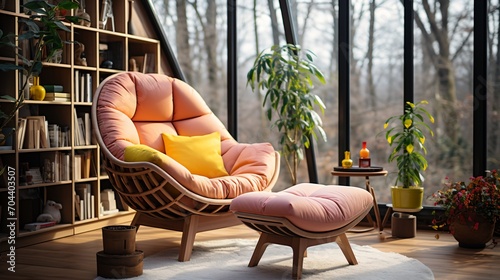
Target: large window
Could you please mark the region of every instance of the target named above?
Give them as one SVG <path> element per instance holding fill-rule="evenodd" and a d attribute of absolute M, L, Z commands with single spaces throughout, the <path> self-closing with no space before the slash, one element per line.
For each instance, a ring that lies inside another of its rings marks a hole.
<path fill-rule="evenodd" d="M 487 123 L 488 139 L 487 168 L 492 169 L 500 169 L 500 159 L 498 155 L 500 155 L 500 8 L 500 1 L 496 0 L 497 1 L 491 1 L 488 10 L 488 81 L 487 79 L 488 89 L 487 97 L 488 107 Z"/>
<path fill-rule="evenodd" d="M 427 197 L 437 189 L 442 187 L 442 183 L 447 177 L 454 181 L 467 180 L 472 174 L 473 135 L 472 131 L 473 127 L 472 81 L 473 73 L 473 1 L 467 0 L 456 1 L 440 0 L 415 1 L 415 51 L 415 100 L 427 99 L 431 103 L 429 107 L 436 120 L 434 127 L 435 136 L 429 146 L 428 153 L 429 168 L 426 172 L 425 193 Z"/>
<path fill-rule="evenodd" d="M 402 0 L 372 0 L 351 1 L 350 48 L 338 47 L 338 1 L 308 1 L 290 1 L 299 44 L 317 55 L 315 62 L 327 77 L 327 84 L 315 86 L 327 108 L 323 119 L 328 138 L 326 143 L 319 140 L 314 144 L 319 182 L 328 184 L 336 181 L 329 172 L 339 163 L 338 144 L 338 52 L 348 52 L 350 59 L 350 149 L 356 164 L 362 141 L 366 141 L 371 153 L 372 165 L 382 166 L 390 172 L 387 177 L 372 179 L 379 203 L 390 202 L 389 186 L 395 182 L 395 165 L 386 163 L 390 149 L 383 135 L 383 124 L 388 117 L 403 112 L 403 52 L 404 16 Z M 429 196 L 441 186 L 446 177 L 456 180 L 465 180 L 472 175 L 473 127 L 472 69 L 473 61 L 473 0 L 415 0 L 414 43 L 414 100 L 419 101 L 425 99 L 429 101 L 428 109 L 435 116 L 436 122 L 433 127 L 436 136 L 427 140 L 429 168 L 425 172 L 425 197 Z M 153 2 L 187 79 L 204 97 L 222 121 L 227 122 L 227 1 L 190 1 L 156 0 Z M 246 75 L 258 53 L 274 44 L 285 44 L 285 39 L 279 1 L 256 0 L 252 1 L 237 1 L 238 140 L 244 142 L 271 141 L 277 150 L 276 131 L 264 117 L 262 105 L 263 93 L 252 92 L 246 84 Z M 498 119 L 498 90 L 493 86 L 489 88 L 489 122 L 490 129 L 488 167 L 497 168 L 498 162 L 495 156 L 500 150 Z M 498 1 L 491 1 L 489 49 L 490 69 L 498 69 L 499 20 Z M 277 189 L 286 188 L 289 184 L 287 170 L 283 167 Z M 306 161 L 303 161 L 299 172 L 299 181 L 308 181 Z M 495 71 L 488 78 L 494 86 L 500 84 L 495 78 L 500 70 Z M 364 180 L 352 178 L 350 184 L 364 186 Z M 425 204 L 432 204 L 428 199 Z"/>

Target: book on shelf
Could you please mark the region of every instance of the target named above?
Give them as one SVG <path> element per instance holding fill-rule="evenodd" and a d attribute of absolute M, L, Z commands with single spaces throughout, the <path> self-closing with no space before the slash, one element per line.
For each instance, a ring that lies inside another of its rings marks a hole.
<path fill-rule="evenodd" d="M 73 93 L 74 101 L 76 102 L 80 102 L 79 96 L 80 88 L 80 74 L 79 70 L 75 70 L 74 73 L 74 82 Z"/>
<path fill-rule="evenodd" d="M 119 212 L 119 210 L 117 207 L 117 205 L 114 191 L 111 189 L 105 189 L 100 192 L 101 201 L 100 204 L 100 215 L 108 215 L 110 214 Z"/>
<path fill-rule="evenodd" d="M 25 135 L 25 132 L 27 124 L 27 119 L 25 118 L 19 118 L 18 121 L 17 138 L 16 136 L 17 145 L 18 149 L 22 149 L 23 147 Z"/>
<path fill-rule="evenodd" d="M 61 93 L 55 92 L 47 92 L 45 96 L 44 101 L 64 101 L 68 102 L 71 101 L 71 96 L 69 93 L 65 93 L 59 92 Z"/>
<path fill-rule="evenodd" d="M 95 202 L 95 197 L 96 196 L 92 195 L 90 197 L 90 216 L 91 218 L 95 218 L 96 217 L 95 212 L 95 206 L 94 208 Z"/>
<path fill-rule="evenodd" d="M 102 217 L 103 216 L 114 214 L 119 212 L 119 209 L 116 208 L 112 210 L 101 210 Z"/>
<path fill-rule="evenodd" d="M 74 179 L 77 180 L 81 179 L 90 178 L 91 159 L 92 155 L 90 150 L 85 150 L 87 151 L 80 151 L 74 155 L 74 164 L 73 166 L 74 168 Z"/>
<path fill-rule="evenodd" d="M 35 132 L 37 126 L 39 125 L 35 125 L 37 121 L 38 120 L 31 119 L 27 119 L 26 129 L 25 134 L 25 140 L 23 146 L 23 148 L 27 149 L 31 149 L 35 148 L 35 139 L 34 141 L 36 130 Z"/>
<path fill-rule="evenodd" d="M 85 178 L 90 178 L 91 172 L 91 165 L 92 155 L 92 151 L 89 150 L 87 151 L 82 152 L 82 165 L 81 163 L 82 169 L 82 177 Z"/>
<path fill-rule="evenodd" d="M 77 119 L 79 131 L 79 135 L 80 139 L 79 140 L 80 145 L 87 145 L 87 144 L 85 140 L 86 136 L 85 135 L 85 130 L 86 132 L 84 121 L 82 117 L 78 117 Z"/>
<path fill-rule="evenodd" d="M 75 154 L 74 156 L 73 169 L 73 178 L 74 180 L 78 180 L 82 179 L 82 171 L 81 173 L 82 167 L 81 168 L 82 160 L 82 155 L 78 154 Z"/>
<path fill-rule="evenodd" d="M 67 126 L 60 126 L 59 139 L 59 143 L 60 147 L 66 147 L 70 146 L 70 135 L 71 131 L 69 127 Z"/>
<path fill-rule="evenodd" d="M 91 122 L 90 113 L 84 113 L 83 120 L 84 120 L 85 136 L 85 141 L 86 145 L 91 145 L 92 143 L 92 137 Z"/>
<path fill-rule="evenodd" d="M 83 220 L 81 206 L 80 200 L 81 202 L 81 200 L 78 194 L 75 193 L 74 196 L 74 201 L 75 215 L 75 219 Z"/>
<path fill-rule="evenodd" d="M 89 73 L 83 73 L 78 70 L 75 70 L 74 75 L 75 75 L 74 94 L 74 101 L 77 102 L 92 102 L 92 95 L 93 87 L 92 89 L 93 80 L 92 75 Z"/>
<path fill-rule="evenodd" d="M 48 124 L 49 143 L 51 148 L 52 146 L 53 148 L 57 147 L 60 147 L 59 139 L 60 129 L 59 125 L 55 124 Z"/>
<path fill-rule="evenodd" d="M 39 148 L 48 148 L 50 147 L 48 137 L 48 123 L 45 118 L 45 116 L 28 116 L 27 119 L 33 118 L 38 120 L 38 133 L 36 136 L 37 141 L 36 143 L 36 147 Z"/>
<path fill-rule="evenodd" d="M 84 142 L 82 142 L 83 137 L 80 127 L 77 114 L 76 108 L 75 107 L 73 111 L 74 125 L 73 123 L 74 131 L 74 144 L 75 146 L 79 146 L 84 144 Z"/>
<path fill-rule="evenodd" d="M 70 169 L 71 164 L 70 161 L 70 155 L 69 153 L 61 152 L 62 153 L 58 153 L 59 157 L 59 163 L 60 163 L 59 167 L 59 171 L 60 181 L 66 181 L 70 180 L 71 176 Z"/>
<path fill-rule="evenodd" d="M 92 90 L 92 77 L 90 73 L 85 73 L 84 83 L 85 81 L 84 91 L 81 100 L 83 102 L 91 102 Z"/>
<path fill-rule="evenodd" d="M 43 181 L 46 182 L 57 182 L 61 181 L 60 169 L 61 167 L 61 156 L 59 151 L 54 151 L 56 152 L 51 152 L 41 153 L 40 157 L 43 164 Z"/>
<path fill-rule="evenodd" d="M 83 95 L 85 91 L 85 84 L 86 86 L 85 77 L 85 73 L 80 73 L 80 75 L 79 80 L 80 78 L 79 87 L 79 93 L 78 91 L 79 98 L 78 96 L 79 102 L 84 102 Z"/>
<path fill-rule="evenodd" d="M 46 92 L 55 92 L 59 93 L 63 92 L 64 88 L 62 85 L 43 85 L 44 89 L 45 87 Z"/>
<path fill-rule="evenodd" d="M 45 228 L 51 227 L 56 225 L 56 222 L 54 221 L 50 221 L 52 222 L 39 222 L 29 223 L 24 225 L 24 229 L 30 231 L 36 231 Z"/>
<path fill-rule="evenodd" d="M 75 193 L 77 196 L 79 203 L 79 205 L 75 205 L 75 210 L 80 213 L 80 220 L 84 220 L 88 219 L 95 218 L 95 211 L 94 209 L 95 197 L 92 193 L 92 189 L 91 184 L 85 183 L 80 183 L 75 185 Z M 80 210 L 76 210 L 76 208 L 79 209 Z"/>
<path fill-rule="evenodd" d="M 91 113 L 88 113 L 78 114 L 75 107 L 74 113 L 75 125 L 74 123 L 75 131 L 75 145 L 79 146 L 84 145 L 91 145 L 92 141 L 91 123 L 90 114 Z"/>

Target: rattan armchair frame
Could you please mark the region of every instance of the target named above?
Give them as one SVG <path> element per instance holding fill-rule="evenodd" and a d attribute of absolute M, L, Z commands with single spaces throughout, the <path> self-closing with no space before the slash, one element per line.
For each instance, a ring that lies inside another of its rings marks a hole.
<path fill-rule="evenodd" d="M 131 224 L 138 227 L 142 225 L 182 232 L 181 244 L 178 261 L 189 261 L 190 259 L 196 233 L 242 224 L 229 209 L 232 199 L 214 199 L 201 196 L 187 189 L 157 165 L 149 162 L 126 162 L 115 157 L 108 149 L 104 143 L 99 128 L 97 118 L 97 103 L 102 88 L 106 81 L 103 81 L 96 91 L 91 111 L 93 131 L 100 150 L 102 162 L 111 183 L 122 202 L 131 208 L 136 212 Z M 270 191 L 275 184 L 279 174 L 280 155 L 275 151 L 275 171 L 265 191 Z"/>

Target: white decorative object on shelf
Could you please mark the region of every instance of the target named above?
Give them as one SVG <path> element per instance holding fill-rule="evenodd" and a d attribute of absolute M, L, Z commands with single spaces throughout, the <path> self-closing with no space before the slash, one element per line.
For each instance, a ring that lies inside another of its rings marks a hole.
<path fill-rule="evenodd" d="M 102 29 L 106 29 L 106 27 L 108 19 L 111 19 L 111 24 L 113 33 L 115 31 L 115 27 L 113 11 L 112 4 L 112 0 L 104 0 L 102 3 L 102 12 L 101 19 Z"/>

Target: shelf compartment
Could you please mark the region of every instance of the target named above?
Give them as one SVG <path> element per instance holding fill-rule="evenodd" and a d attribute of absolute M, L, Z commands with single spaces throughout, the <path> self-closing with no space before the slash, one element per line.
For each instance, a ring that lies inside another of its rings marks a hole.
<path fill-rule="evenodd" d="M 98 49 L 97 40 L 97 34 L 92 31 L 84 29 L 75 29 L 74 40 L 73 46 L 74 50 L 74 65 L 77 66 L 92 67 L 96 67 L 98 62 L 98 53 L 95 51 Z M 80 59 L 83 57 L 86 58 L 84 62 Z"/>
<path fill-rule="evenodd" d="M 125 37 L 112 34 L 102 33 L 102 31 L 99 35 L 99 69 L 106 69 L 125 70 L 125 59 L 128 59 L 122 54 L 126 53 L 125 44 Z"/>
<path fill-rule="evenodd" d="M 125 0 L 112 1 L 112 8 L 110 13 L 109 5 L 106 5 L 106 1 L 99 0 L 100 5 L 99 6 L 99 27 L 101 30 L 105 30 L 114 32 L 125 33 L 126 5 Z M 103 26 L 103 24 L 105 21 L 107 25 Z M 114 24 L 114 30 L 113 27 L 113 22 Z"/>

